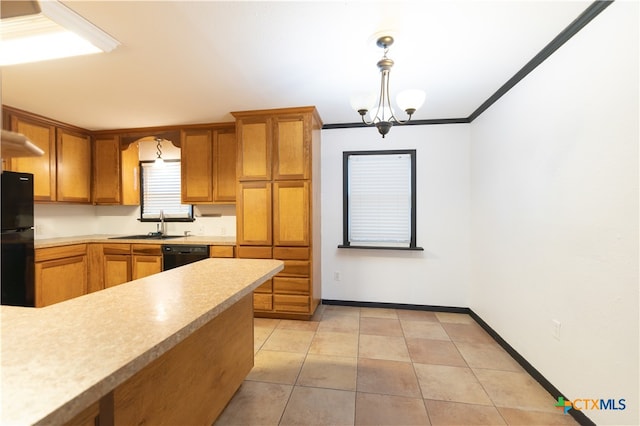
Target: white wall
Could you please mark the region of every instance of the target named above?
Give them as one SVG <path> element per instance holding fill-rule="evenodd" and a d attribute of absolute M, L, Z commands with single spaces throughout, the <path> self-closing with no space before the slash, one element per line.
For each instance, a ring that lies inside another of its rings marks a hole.
<path fill-rule="evenodd" d="M 385 139 L 381 138 L 375 128 L 322 130 L 322 172 L 322 299 L 455 306 L 467 306 L 469 275 L 469 223 L 469 124 L 393 127 Z M 417 149 L 417 243 L 425 252 L 383 250 L 337 249 L 342 242 L 342 152 L 355 150 L 383 150 L 387 149 Z M 340 281 L 334 279 L 334 272 L 340 273 Z"/>
<path fill-rule="evenodd" d="M 638 103 L 638 2 L 615 2 L 471 125 L 472 265 L 469 306 L 561 391 L 570 399 L 589 398 L 626 398 L 626 411 L 584 411 L 587 416 L 598 424 L 639 424 L 638 387 L 639 370 L 638 177 L 639 110 Z M 551 336 L 553 319 L 561 322 L 560 341 Z"/>

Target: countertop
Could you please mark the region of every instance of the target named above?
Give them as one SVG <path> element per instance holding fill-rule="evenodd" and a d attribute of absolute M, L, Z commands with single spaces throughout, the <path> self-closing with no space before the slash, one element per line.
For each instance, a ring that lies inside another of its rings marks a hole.
<path fill-rule="evenodd" d="M 212 258 L 173 269 L 43 308 L 0 307 L 1 329 L 1 401 L 0 424 L 64 423 L 124 382 L 148 364 L 163 354 L 281 270 L 284 263 L 276 260 L 232 259 L 216 259 Z"/>
<path fill-rule="evenodd" d="M 236 245 L 236 236 L 190 236 L 158 240 L 152 239 L 110 239 L 110 237 L 115 237 L 120 235 L 108 234 L 97 234 L 95 235 L 84 235 L 80 236 L 37 239 L 34 241 L 35 249 L 77 244 L 88 243 L 125 243 L 148 244 L 193 244 L 216 245 Z"/>

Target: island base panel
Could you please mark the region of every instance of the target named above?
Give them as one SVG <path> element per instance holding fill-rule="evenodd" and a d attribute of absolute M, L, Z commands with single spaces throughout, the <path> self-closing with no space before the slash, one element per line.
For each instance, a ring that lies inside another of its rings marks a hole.
<path fill-rule="evenodd" d="M 212 424 L 220 414 L 239 387 L 253 366 L 254 355 L 252 295 L 250 293 L 168 352 L 150 364 L 114 391 L 114 424 L 142 424 L 165 425 L 188 424 Z"/>

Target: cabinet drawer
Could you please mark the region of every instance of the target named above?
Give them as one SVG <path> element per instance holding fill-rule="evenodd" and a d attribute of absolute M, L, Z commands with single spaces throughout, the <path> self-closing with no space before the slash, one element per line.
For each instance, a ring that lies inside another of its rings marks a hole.
<path fill-rule="evenodd" d="M 42 248 L 35 250 L 35 262 L 51 260 L 71 257 L 76 256 L 83 256 L 87 254 L 87 244 L 76 244 L 74 245 L 60 246 L 58 247 Z"/>
<path fill-rule="evenodd" d="M 282 276 L 309 277 L 310 273 L 310 261 L 300 261 L 284 260 L 284 269 L 277 275 Z"/>
<path fill-rule="evenodd" d="M 272 247 L 256 246 L 238 246 L 238 257 L 241 258 L 264 259 L 272 259 Z"/>
<path fill-rule="evenodd" d="M 253 296 L 254 305 L 254 309 L 257 310 L 271 311 L 273 307 L 272 294 L 266 294 L 254 293 Z"/>
<path fill-rule="evenodd" d="M 129 255 L 131 250 L 131 244 L 124 244 L 114 243 L 112 244 L 102 244 L 103 255 Z"/>
<path fill-rule="evenodd" d="M 153 255 L 162 256 L 162 246 L 153 244 L 132 244 L 131 249 L 131 253 L 135 255 L 137 254 L 142 255 Z"/>
<path fill-rule="evenodd" d="M 271 279 L 265 282 L 258 287 L 254 290 L 257 293 L 272 293 L 273 288 L 272 281 Z"/>
<path fill-rule="evenodd" d="M 308 296 L 286 295 L 281 295 L 273 294 L 273 307 L 275 311 L 287 312 L 308 313 L 310 310 L 310 299 Z"/>
<path fill-rule="evenodd" d="M 209 257 L 216 258 L 234 258 L 234 246 L 210 246 L 209 251 Z"/>
<path fill-rule="evenodd" d="M 307 260 L 310 258 L 309 253 L 309 247 L 273 247 L 273 258 L 280 260 Z"/>
<path fill-rule="evenodd" d="M 294 294 L 309 295 L 310 280 L 307 278 L 293 278 L 279 277 L 277 276 L 273 278 L 273 293 L 279 293 Z"/>

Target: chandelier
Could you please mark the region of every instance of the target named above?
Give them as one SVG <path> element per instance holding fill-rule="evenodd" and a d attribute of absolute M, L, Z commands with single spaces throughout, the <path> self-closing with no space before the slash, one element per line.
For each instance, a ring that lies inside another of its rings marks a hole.
<path fill-rule="evenodd" d="M 394 64 L 393 60 L 387 57 L 388 50 L 395 40 L 390 36 L 383 36 L 377 39 L 377 46 L 384 49 L 384 56 L 376 63 L 381 73 L 380 92 L 377 99 L 377 107 L 367 104 L 367 99 L 354 99 L 352 105 L 360 115 L 364 124 L 368 126 L 375 125 L 381 135 L 384 138 L 394 124 L 404 124 L 410 121 L 411 117 L 424 102 L 425 98 L 425 92 L 418 90 L 407 90 L 398 94 L 396 101 L 399 107 L 404 110 L 408 117 L 406 120 L 401 120 L 396 117 L 391 107 L 391 101 L 389 91 L 389 76 L 390 70 Z M 375 115 L 369 120 L 366 119 L 366 114 L 375 107 Z"/>

